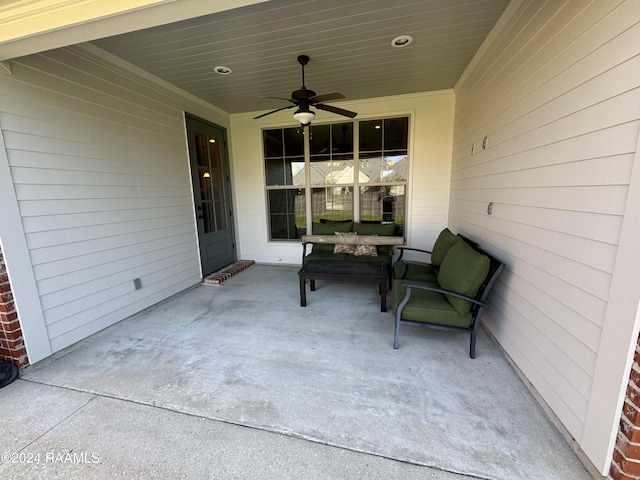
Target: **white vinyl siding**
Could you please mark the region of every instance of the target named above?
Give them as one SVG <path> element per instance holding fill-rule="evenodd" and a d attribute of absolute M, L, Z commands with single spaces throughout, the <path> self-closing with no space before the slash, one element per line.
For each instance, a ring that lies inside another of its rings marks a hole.
<path fill-rule="evenodd" d="M 11 61 L 12 73 L 0 75 L 0 122 L 18 206 L 52 351 L 56 351 L 199 282 L 201 278 L 185 132 L 184 110 L 207 117 L 227 127 L 227 116 L 202 103 L 133 73 L 105 60 L 95 48 L 71 47 Z M 132 281 L 141 278 L 142 288 L 134 292 Z M 17 296 L 17 303 L 28 300 Z"/>
<path fill-rule="evenodd" d="M 421 94 L 382 98 L 352 102 L 340 102 L 340 106 L 358 112 L 358 120 L 409 116 L 409 149 L 410 165 L 405 232 L 407 244 L 429 248 L 445 224 L 447 218 L 454 105 L 454 94 L 449 90 Z M 286 110 L 257 120 L 252 120 L 259 112 L 232 115 L 231 143 L 234 154 L 234 190 L 236 198 L 236 218 L 241 235 L 238 242 L 242 258 L 253 259 L 258 262 L 300 264 L 302 249 L 299 243 L 269 242 L 267 236 L 266 214 L 267 210 L 264 189 L 264 174 L 261 129 L 296 126 L 290 111 Z M 340 121 L 342 117 L 318 111 L 318 121 Z"/>
<path fill-rule="evenodd" d="M 640 127 L 640 3 L 631 1 L 513 2 L 457 85 L 449 225 L 473 238 L 507 262 L 507 269 L 498 281 L 485 319 L 489 329 L 579 443 L 585 442 L 585 425 L 600 399 L 592 397 L 597 361 L 607 347 L 601 341 L 624 217 Z M 493 202 L 493 215 L 487 215 L 488 202 Z M 482 139 L 488 137 L 487 150 L 482 150 Z"/>

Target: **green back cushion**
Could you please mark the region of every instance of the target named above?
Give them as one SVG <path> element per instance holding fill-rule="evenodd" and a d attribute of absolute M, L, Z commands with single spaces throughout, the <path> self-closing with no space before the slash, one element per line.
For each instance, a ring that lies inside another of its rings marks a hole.
<path fill-rule="evenodd" d="M 393 236 L 395 229 L 395 224 L 373 224 L 357 223 L 353 223 L 353 231 L 360 235 L 372 235 L 389 236 Z"/>
<path fill-rule="evenodd" d="M 462 239 L 455 235 L 446 227 L 439 235 L 432 249 L 431 258 L 431 264 L 437 266 L 441 265 L 447 253 L 452 246 Z"/>
<path fill-rule="evenodd" d="M 353 223 L 353 231 L 360 235 L 369 235 L 390 236 L 394 236 L 396 225 L 394 224 L 377 224 L 357 223 Z M 389 254 L 390 246 L 377 246 L 377 252 L 379 256 L 385 256 Z"/>
<path fill-rule="evenodd" d="M 313 235 L 335 235 L 335 232 L 351 232 L 352 230 L 353 222 L 329 222 L 327 223 L 313 223 L 312 230 Z M 333 253 L 334 248 L 334 244 L 314 244 L 311 251 L 328 251 Z"/>
<path fill-rule="evenodd" d="M 437 279 L 440 286 L 444 289 L 451 290 L 464 295 L 472 297 L 476 296 L 480 287 L 489 273 L 490 263 L 489 257 L 474 250 L 465 241 L 458 241 L 450 248 L 440 266 Z M 472 304 L 466 300 L 450 295 L 446 295 L 453 308 L 461 315 L 471 312 Z"/>

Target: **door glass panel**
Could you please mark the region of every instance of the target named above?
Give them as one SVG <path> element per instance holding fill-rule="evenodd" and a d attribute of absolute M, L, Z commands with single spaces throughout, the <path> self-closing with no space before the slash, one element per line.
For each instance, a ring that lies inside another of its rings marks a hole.
<path fill-rule="evenodd" d="M 209 165 L 207 152 L 208 148 L 207 143 L 207 135 L 200 133 L 195 133 L 196 150 L 196 154 L 197 162 L 198 166 L 203 166 L 208 167 Z"/>
<path fill-rule="evenodd" d="M 209 137 L 208 140 L 209 151 L 211 168 L 218 169 L 222 169 L 221 165 L 220 146 L 220 140 L 215 138 Z"/>
<path fill-rule="evenodd" d="M 200 133 L 195 133 L 200 189 L 200 197 L 202 204 L 202 211 L 204 227 L 204 233 L 210 233 L 226 229 L 226 218 L 224 204 L 224 177 L 220 149 L 220 139 Z"/>
<path fill-rule="evenodd" d="M 215 230 L 215 224 L 214 213 L 212 207 L 212 202 L 202 202 L 202 211 L 204 227 L 204 232 L 209 233 Z"/>
<path fill-rule="evenodd" d="M 212 185 L 210 180 L 211 174 L 209 168 L 199 168 L 199 173 L 201 200 L 204 201 L 212 200 L 213 196 Z"/>
<path fill-rule="evenodd" d="M 225 204 L 224 199 L 220 201 L 214 202 L 215 213 L 216 225 L 216 231 L 225 230 L 227 227 L 226 223 L 225 208 Z"/>
<path fill-rule="evenodd" d="M 213 192 L 213 200 L 220 201 L 224 199 L 223 182 L 223 176 L 221 170 L 213 170 L 211 173 L 211 180 Z"/>

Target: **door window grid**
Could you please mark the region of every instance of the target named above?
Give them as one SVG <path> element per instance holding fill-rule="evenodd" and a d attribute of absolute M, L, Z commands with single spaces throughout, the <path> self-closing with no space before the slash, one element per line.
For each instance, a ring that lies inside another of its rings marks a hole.
<path fill-rule="evenodd" d="M 204 227 L 204 233 L 209 233 L 226 229 L 225 201 L 224 200 L 224 178 L 221 161 L 220 148 L 220 140 L 203 133 L 196 133 L 195 137 L 196 145 L 196 151 L 201 202 L 201 213 L 203 217 Z"/>

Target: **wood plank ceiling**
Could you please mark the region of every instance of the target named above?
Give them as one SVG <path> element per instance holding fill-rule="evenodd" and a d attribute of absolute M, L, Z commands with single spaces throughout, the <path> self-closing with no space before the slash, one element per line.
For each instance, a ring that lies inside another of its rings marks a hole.
<path fill-rule="evenodd" d="M 267 2 L 93 41 L 95 45 L 230 113 L 275 109 L 287 105 L 284 101 L 264 98 L 270 96 L 289 98 L 291 92 L 301 87 L 301 70 L 296 58 L 303 53 L 312 58 L 305 69 L 305 84 L 319 94 L 341 92 L 350 100 L 355 100 L 452 88 L 508 4 L 510 0 L 272 0 Z M 391 47 L 392 39 L 400 35 L 413 36 L 413 42 L 404 48 Z M 215 66 L 226 66 L 233 71 L 225 77 L 214 73 Z"/>

